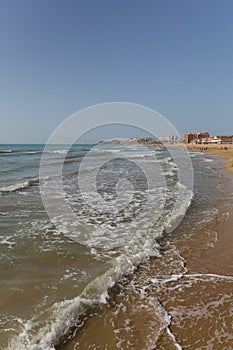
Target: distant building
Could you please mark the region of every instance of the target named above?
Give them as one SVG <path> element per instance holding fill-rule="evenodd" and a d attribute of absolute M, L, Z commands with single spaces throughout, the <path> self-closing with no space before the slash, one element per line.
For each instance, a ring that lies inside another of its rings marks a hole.
<path fill-rule="evenodd" d="M 220 142 L 222 143 L 233 143 L 233 135 L 229 136 L 225 135 L 221 136 L 215 136 L 222 141 Z"/>
<path fill-rule="evenodd" d="M 197 134 L 194 134 L 190 132 L 191 133 L 186 133 L 184 136 L 184 142 L 187 144 L 192 143 L 190 142 L 197 138 Z"/>
<path fill-rule="evenodd" d="M 191 132 L 184 135 L 184 140 L 186 144 L 188 144 L 192 142 L 197 143 L 202 143 L 203 138 L 204 139 L 208 139 L 210 135 L 209 134 L 208 132 L 200 132 L 196 134 Z"/>
<path fill-rule="evenodd" d="M 212 139 L 212 143 L 215 144 L 221 144 L 222 142 L 221 138 L 218 136 L 214 136 Z"/>
<path fill-rule="evenodd" d="M 221 136 L 217 136 L 211 137 L 210 136 L 208 132 L 203 132 L 195 133 L 189 132 L 191 133 L 186 133 L 184 136 L 184 142 L 187 144 L 191 143 L 194 144 L 214 144 L 229 143 L 233 144 L 233 135 L 229 136 L 225 135 Z"/>
<path fill-rule="evenodd" d="M 200 132 L 197 134 L 197 138 L 200 139 L 209 138 L 210 136 L 208 132 Z"/>

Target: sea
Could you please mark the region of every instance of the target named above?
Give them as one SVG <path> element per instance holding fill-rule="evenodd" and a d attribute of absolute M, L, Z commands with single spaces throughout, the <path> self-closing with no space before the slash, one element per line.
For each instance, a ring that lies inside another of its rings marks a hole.
<path fill-rule="evenodd" d="M 0 281 L 0 349 L 7 350 L 98 349 L 102 350 L 125 349 L 143 350 L 154 349 L 183 349 L 197 349 L 189 339 L 177 339 L 171 328 L 172 319 L 179 314 L 180 305 L 170 313 L 162 299 L 169 296 L 169 282 L 173 283 L 172 290 L 188 287 L 178 282 L 188 273 L 180 246 L 188 248 L 193 241 L 194 235 L 200 234 L 200 246 L 206 248 L 214 246 L 219 234 L 213 230 L 201 231 L 213 224 L 219 214 L 218 204 L 224 197 L 218 172 L 214 168 L 214 158 L 204 153 L 189 152 L 190 164 L 182 164 L 183 150 L 164 147 L 142 147 L 135 145 L 68 145 L 0 145 Z M 183 171 L 188 166 L 188 175 L 194 173 L 193 186 L 178 174 L 180 165 Z M 206 317 L 201 306 L 190 318 Z M 215 341 L 217 333 L 210 335 L 208 345 Z M 191 276 L 190 280 L 197 280 L 199 276 Z M 219 349 L 210 345 L 204 349 Z"/>

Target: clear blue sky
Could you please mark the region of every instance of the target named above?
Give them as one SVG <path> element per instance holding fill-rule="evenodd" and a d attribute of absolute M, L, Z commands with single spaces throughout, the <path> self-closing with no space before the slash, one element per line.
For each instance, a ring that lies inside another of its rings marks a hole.
<path fill-rule="evenodd" d="M 0 143 L 9 142 L 44 143 L 57 125 L 70 115 L 82 108 L 103 102 L 118 101 L 134 102 L 155 109 L 169 119 L 182 135 L 186 131 L 208 130 L 212 134 L 220 133 L 233 134 L 233 19 L 233 0 L 114 0 L 62 0 L 0 0 Z"/>

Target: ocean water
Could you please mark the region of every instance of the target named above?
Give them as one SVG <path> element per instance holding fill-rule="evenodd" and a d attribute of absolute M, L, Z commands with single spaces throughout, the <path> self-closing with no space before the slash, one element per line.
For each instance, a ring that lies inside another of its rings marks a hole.
<path fill-rule="evenodd" d="M 195 185 L 193 191 L 180 181 L 179 172 L 174 158 L 166 148 L 141 148 L 136 146 L 84 145 L 75 145 L 68 151 L 67 145 L 52 145 L 44 151 L 44 145 L 0 145 L 0 194 L 1 198 L 0 261 L 0 341 L 2 349 L 112 349 L 154 349 L 162 332 L 166 329 L 171 343 L 179 349 L 179 345 L 169 328 L 170 316 L 157 298 L 147 295 L 145 281 L 149 280 L 158 287 L 162 279 L 178 280 L 180 276 L 186 273 L 185 264 L 175 240 L 185 239 L 194 229 L 213 221 L 219 212 L 213 201 L 218 191 L 218 177 L 210 166 L 212 159 L 197 153 L 190 154 L 195 171 Z M 206 244 L 214 244 L 217 234 L 209 236 Z M 39 171 L 43 150 L 45 159 L 43 170 Z M 178 224 L 185 214 L 185 219 L 181 231 Z M 183 150 L 174 150 L 179 160 Z M 63 192 L 57 191 L 60 178 Z M 46 198 L 41 199 L 41 189 L 46 192 Z M 62 169 L 62 177 L 57 174 L 56 169 Z M 145 270 L 140 276 L 140 266 L 144 266 Z M 173 226 L 177 221 L 177 228 L 173 231 Z"/>

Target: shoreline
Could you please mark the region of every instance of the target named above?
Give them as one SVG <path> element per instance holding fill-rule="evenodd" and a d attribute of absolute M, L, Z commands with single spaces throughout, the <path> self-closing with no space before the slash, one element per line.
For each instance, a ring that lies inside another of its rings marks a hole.
<path fill-rule="evenodd" d="M 168 147 L 177 148 L 185 148 L 188 150 L 199 152 L 205 152 L 215 156 L 217 156 L 226 160 L 225 167 L 227 171 L 233 172 L 233 144 L 218 144 L 220 145 L 214 144 L 208 144 L 204 145 L 200 144 L 201 145 L 185 144 L 165 144 L 164 146 Z M 222 149 L 225 147 L 229 148 L 226 150 Z"/>
<path fill-rule="evenodd" d="M 143 144 L 143 146 L 150 147 L 161 147 L 170 148 L 185 149 L 198 152 L 206 152 L 212 155 L 222 158 L 226 159 L 226 162 L 225 167 L 228 171 L 233 172 L 233 144 L 196 144 L 174 143 L 149 143 L 147 144 Z M 223 150 L 225 146 L 227 149 Z"/>
<path fill-rule="evenodd" d="M 218 213 L 214 221 L 206 225 L 205 229 L 200 229 L 192 238 L 187 247 L 181 242 L 178 248 L 182 256 L 185 260 L 186 273 L 180 281 L 181 289 L 174 290 L 173 300 L 165 301 L 166 308 L 170 309 L 172 317 L 171 330 L 182 345 L 185 343 L 184 338 L 189 343 L 196 347 L 205 347 L 207 343 L 208 333 L 219 332 L 219 337 L 213 345 L 216 350 L 228 347 L 232 342 L 232 334 L 230 341 L 227 335 L 231 334 L 231 326 L 233 321 L 231 311 L 231 307 L 233 280 L 232 255 L 233 239 L 232 231 L 233 221 L 232 195 L 233 193 L 233 175 L 229 168 L 223 166 L 222 162 L 217 159 L 212 163 L 212 168 L 218 175 L 223 196 L 217 204 Z M 211 147 L 207 152 L 215 156 L 220 156 L 222 152 L 215 147 Z M 201 306 L 206 316 L 204 320 L 198 316 L 197 310 Z M 205 245 L 206 235 L 210 235 L 213 239 L 209 244 Z M 193 320 L 189 318 L 193 310 L 195 316 Z M 179 315 L 175 313 L 177 307 L 181 310 Z M 224 153 L 221 158 L 229 159 Z"/>
<path fill-rule="evenodd" d="M 134 300 L 129 306 L 126 302 L 129 315 L 134 320 L 136 333 L 133 333 L 140 346 L 135 346 L 136 350 L 144 347 L 142 346 L 150 319 L 149 308 L 145 314 L 141 312 L 141 300 L 140 289 L 144 292 L 148 300 L 157 300 L 170 318 L 170 324 L 161 332 L 155 350 L 174 350 L 180 346 L 202 348 L 210 341 L 216 350 L 224 348 L 231 344 L 230 333 L 232 321 L 230 310 L 231 291 L 233 287 L 233 276 L 231 259 L 232 255 L 232 244 L 233 238 L 231 230 L 233 223 L 233 211 L 231 203 L 233 188 L 233 174 L 224 169 L 222 160 L 216 157 L 210 165 L 214 172 L 218 173 L 219 183 L 223 195 L 219 201 L 215 198 L 219 212 L 213 222 L 208 223 L 203 227 L 199 227 L 188 237 L 178 236 L 185 228 L 178 228 L 178 233 L 169 241 L 174 243 L 177 248 L 177 263 L 181 264 L 178 273 L 169 277 L 162 276 L 161 280 L 156 278 L 163 272 L 164 264 L 173 264 L 169 257 L 171 247 L 165 245 L 161 260 L 151 257 L 148 264 L 139 265 L 133 276 L 124 282 L 119 282 L 116 287 L 116 294 L 110 304 L 99 311 L 86 321 L 84 329 L 78 329 L 75 337 L 69 341 L 59 345 L 56 349 L 69 350 L 80 349 L 90 341 L 88 335 L 99 341 L 99 335 L 102 333 L 101 346 L 108 343 L 110 350 L 114 349 L 113 331 L 106 325 L 109 318 L 109 309 L 114 311 L 116 315 L 115 321 L 124 329 L 124 317 L 121 311 L 121 305 L 125 305 L 125 300 Z M 219 332 L 219 339 L 214 340 L 215 331 Z M 135 315 L 135 309 L 131 310 L 131 304 L 138 310 Z M 202 316 L 202 311 L 206 313 L 206 317 Z M 198 152 L 200 149 L 191 148 Z M 130 286 L 137 286 L 132 290 Z M 226 326 L 223 331 L 223 322 Z M 154 326 L 158 327 L 155 320 Z M 125 286 L 121 290 L 121 285 Z"/>
<path fill-rule="evenodd" d="M 214 145 L 208 144 L 210 145 L 197 145 L 187 146 L 188 149 L 202 151 L 203 147 L 205 148 L 206 147 L 207 148 L 206 152 L 212 155 L 218 156 L 218 157 L 226 159 L 226 161 L 225 168 L 229 171 L 233 172 L 233 146 L 232 144 L 226 145 Z M 227 150 L 222 149 L 227 146 Z"/>

